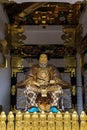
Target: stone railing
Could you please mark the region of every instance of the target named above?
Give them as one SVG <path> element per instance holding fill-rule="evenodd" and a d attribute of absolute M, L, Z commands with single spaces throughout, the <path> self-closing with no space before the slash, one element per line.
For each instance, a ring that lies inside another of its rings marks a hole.
<path fill-rule="evenodd" d="M 23 113 L 22 114 L 19 110 L 16 114 L 14 114 L 10 111 L 8 115 L 6 116 L 5 112 L 2 112 L 0 115 L 0 130 L 87 130 L 87 122 L 86 124 L 87 117 L 84 111 L 83 110 L 81 114 L 79 117 L 76 111 L 72 112 L 74 113 L 69 113 L 68 111 L 64 113 L 59 112 L 55 114 L 51 113 L 47 113 L 43 112 L 39 113 L 35 113 L 31 114 L 27 112 Z"/>

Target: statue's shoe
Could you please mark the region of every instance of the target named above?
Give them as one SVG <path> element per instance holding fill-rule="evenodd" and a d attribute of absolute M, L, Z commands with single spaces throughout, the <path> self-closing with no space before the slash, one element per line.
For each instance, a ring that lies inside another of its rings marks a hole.
<path fill-rule="evenodd" d="M 55 106 L 51 106 L 50 108 L 50 112 L 56 113 L 59 112 L 58 108 Z"/>
<path fill-rule="evenodd" d="M 32 107 L 29 109 L 28 110 L 29 113 L 39 112 L 39 111 L 38 107 L 32 106 L 34 107 Z"/>

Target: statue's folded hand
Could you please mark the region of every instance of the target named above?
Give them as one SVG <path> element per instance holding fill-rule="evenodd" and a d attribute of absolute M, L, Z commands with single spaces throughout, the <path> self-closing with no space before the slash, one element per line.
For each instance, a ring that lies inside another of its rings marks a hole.
<path fill-rule="evenodd" d="M 50 80 L 50 84 L 55 84 L 56 83 L 55 80 Z"/>

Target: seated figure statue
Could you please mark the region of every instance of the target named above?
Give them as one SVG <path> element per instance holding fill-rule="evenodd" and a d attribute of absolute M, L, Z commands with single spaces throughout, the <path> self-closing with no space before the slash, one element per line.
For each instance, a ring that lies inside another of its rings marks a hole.
<path fill-rule="evenodd" d="M 63 88 L 69 88 L 69 84 L 64 81 L 62 81 L 59 71 L 57 70 L 55 66 L 51 65 L 48 65 L 48 59 L 47 55 L 43 53 L 43 54 L 40 55 L 39 60 L 39 64 L 37 65 L 33 65 L 29 71 L 28 72 L 26 77 L 28 77 L 23 81 L 21 82 L 16 85 L 18 87 L 25 86 L 26 88 L 24 93 L 25 93 L 27 104 L 26 102 L 27 108 L 27 109 L 29 112 L 40 111 L 53 111 L 57 112 L 59 107 L 59 100 L 63 92 Z M 33 108 L 35 109 L 32 109 Z M 52 109 L 53 108 L 55 109 Z"/>

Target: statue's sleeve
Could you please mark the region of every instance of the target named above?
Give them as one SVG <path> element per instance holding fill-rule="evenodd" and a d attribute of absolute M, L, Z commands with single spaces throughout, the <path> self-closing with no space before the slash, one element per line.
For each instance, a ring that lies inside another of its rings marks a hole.
<path fill-rule="evenodd" d="M 62 80 L 61 75 L 57 68 L 54 66 L 52 66 L 51 71 L 51 76 L 52 78 L 50 79 L 55 80 L 55 82 L 59 84 L 60 85 L 67 86 L 67 83 L 66 82 Z"/>
<path fill-rule="evenodd" d="M 34 80 L 35 82 L 36 80 L 36 71 L 37 69 L 36 68 L 38 67 L 34 66 L 30 68 L 26 75 L 26 76 L 25 80 L 20 82 L 16 84 L 17 87 L 26 86 L 32 85 Z"/>
<path fill-rule="evenodd" d="M 29 70 L 26 75 L 26 79 L 35 80 L 36 80 L 36 74 L 37 66 L 32 66 Z"/>
<path fill-rule="evenodd" d="M 51 66 L 51 72 L 50 70 L 51 74 L 51 76 L 52 78 L 51 77 L 52 80 L 61 79 L 61 77 L 60 73 L 56 67 L 55 66 Z"/>

